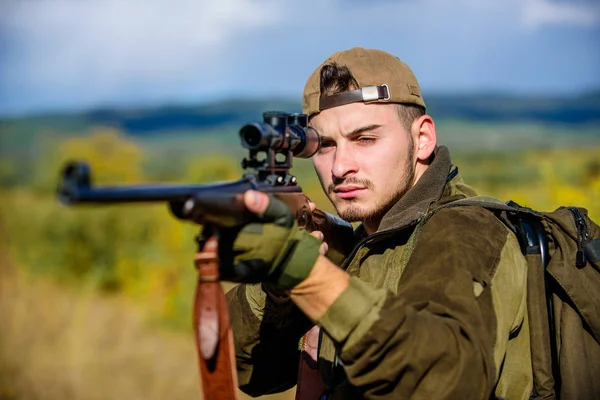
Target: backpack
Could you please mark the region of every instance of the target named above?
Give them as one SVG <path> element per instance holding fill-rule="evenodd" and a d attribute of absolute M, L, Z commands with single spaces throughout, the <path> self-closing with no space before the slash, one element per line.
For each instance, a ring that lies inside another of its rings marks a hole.
<path fill-rule="evenodd" d="M 528 297 L 527 306 L 529 319 L 533 374 L 533 388 L 532 399 L 600 399 L 600 226 L 588 217 L 586 209 L 575 207 L 561 207 L 552 212 L 539 212 L 510 201 L 505 203 L 491 197 L 479 196 L 458 200 L 445 204 L 424 215 L 415 229 L 420 230 L 426 221 L 440 209 L 461 206 L 474 206 L 483 207 L 491 211 L 516 235 L 528 265 Z"/>

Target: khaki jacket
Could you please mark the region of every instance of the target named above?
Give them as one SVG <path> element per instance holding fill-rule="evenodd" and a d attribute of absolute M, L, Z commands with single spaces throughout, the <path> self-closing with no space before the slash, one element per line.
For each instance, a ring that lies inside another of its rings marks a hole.
<path fill-rule="evenodd" d="M 367 237 L 360 226 L 356 232 L 358 244 L 343 266 L 351 276 L 349 286 L 317 322 L 323 333 L 320 341 L 318 365 L 323 382 L 332 386 L 332 399 L 486 399 L 491 398 L 528 399 L 533 391 L 526 297 L 527 265 L 515 236 L 489 211 L 479 207 L 458 207 L 440 210 L 425 224 L 417 242 L 412 234 L 419 218 L 442 204 L 462 198 L 474 196 L 475 192 L 463 182 L 445 147 L 439 147 L 430 166 L 415 186 L 385 215 L 377 232 Z M 297 380 L 300 339 L 312 325 L 292 303 L 278 304 L 257 285 L 239 285 L 228 293 L 233 328 L 240 389 L 253 396 L 283 391 L 294 386 Z"/>

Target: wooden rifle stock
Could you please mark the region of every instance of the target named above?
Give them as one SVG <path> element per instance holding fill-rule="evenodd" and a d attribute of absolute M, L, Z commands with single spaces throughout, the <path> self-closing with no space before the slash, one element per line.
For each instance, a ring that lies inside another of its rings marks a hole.
<path fill-rule="evenodd" d="M 212 229 L 204 230 L 198 241 L 199 248 L 195 258 L 195 264 L 198 271 L 198 278 L 195 294 L 193 319 L 199 369 L 202 398 L 206 400 L 238 400 L 238 385 L 233 338 L 227 301 L 219 280 L 218 239 L 216 235 L 212 235 Z M 313 231 L 318 230 L 323 232 L 329 247 L 327 256 L 339 265 L 342 258 L 351 251 L 354 243 L 352 226 L 339 218 L 318 209 L 311 213 L 309 202 L 303 193 L 283 193 L 274 195 L 289 205 L 300 227 Z"/>

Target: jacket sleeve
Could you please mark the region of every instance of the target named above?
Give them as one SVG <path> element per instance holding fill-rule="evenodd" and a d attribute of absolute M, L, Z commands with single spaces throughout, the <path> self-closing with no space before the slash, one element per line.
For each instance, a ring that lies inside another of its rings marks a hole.
<path fill-rule="evenodd" d="M 260 284 L 239 284 L 227 293 L 230 313 L 230 322 L 233 331 L 239 387 L 243 392 L 252 396 L 256 396 L 284 391 L 294 386 L 297 380 L 299 357 L 299 341 L 303 334 L 307 332 L 311 325 L 310 321 L 305 317 L 291 301 L 279 302 L 275 300 L 263 290 Z"/>
<path fill-rule="evenodd" d="M 514 252 L 520 252 L 517 241 L 507 241 L 510 234 L 504 225 L 487 210 L 471 207 L 462 207 L 440 211 L 426 223 L 400 282 L 397 293 L 375 288 L 354 277 L 350 279 L 350 285 L 333 304 L 318 323 L 337 344 L 349 383 L 367 399 L 400 398 L 423 399 L 487 399 L 492 394 L 503 354 L 495 355 L 496 341 L 507 342 L 510 335 L 523 321 L 526 281 L 526 264 L 524 258 L 514 257 Z M 494 309 L 492 288 L 501 294 L 505 303 L 500 319 Z M 503 279 L 494 279 L 501 275 Z"/>

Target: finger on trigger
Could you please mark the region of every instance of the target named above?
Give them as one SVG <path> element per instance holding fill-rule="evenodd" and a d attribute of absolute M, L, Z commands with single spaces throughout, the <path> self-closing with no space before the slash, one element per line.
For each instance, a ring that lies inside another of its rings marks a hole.
<path fill-rule="evenodd" d="M 314 231 L 310 233 L 318 239 L 322 241 L 323 241 L 324 237 L 323 233 L 320 231 Z"/>
<path fill-rule="evenodd" d="M 312 202 L 309 202 L 309 207 L 311 212 L 314 212 L 316 208 L 316 204 Z"/>

